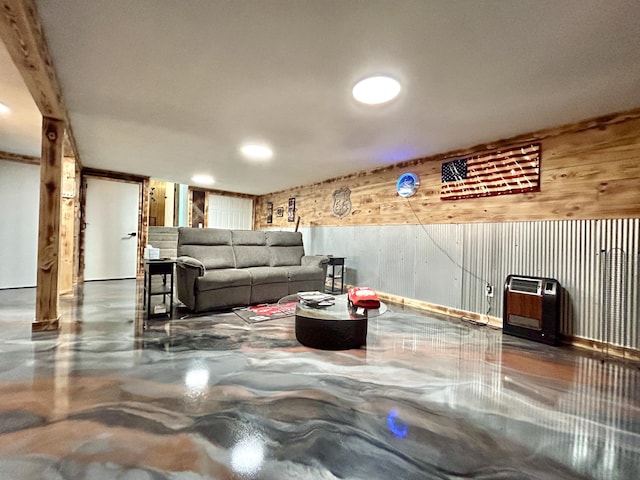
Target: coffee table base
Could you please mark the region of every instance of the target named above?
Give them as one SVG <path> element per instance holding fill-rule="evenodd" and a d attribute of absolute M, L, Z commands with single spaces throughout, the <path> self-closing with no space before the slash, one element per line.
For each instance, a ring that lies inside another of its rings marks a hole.
<path fill-rule="evenodd" d="M 295 318 L 295 331 L 297 340 L 304 345 L 309 347 L 326 350 L 338 350 L 357 349 L 366 344 L 367 330 L 367 317 L 348 320 L 339 320 L 310 318 L 297 314 Z"/>

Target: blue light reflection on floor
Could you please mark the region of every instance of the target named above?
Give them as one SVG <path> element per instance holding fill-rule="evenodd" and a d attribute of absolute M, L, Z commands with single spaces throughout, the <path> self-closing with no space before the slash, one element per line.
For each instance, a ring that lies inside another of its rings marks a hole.
<path fill-rule="evenodd" d="M 407 423 L 402 420 L 399 416 L 397 409 L 392 409 L 389 413 L 387 417 L 387 424 L 390 430 L 396 437 L 401 438 L 406 438 L 409 429 Z"/>

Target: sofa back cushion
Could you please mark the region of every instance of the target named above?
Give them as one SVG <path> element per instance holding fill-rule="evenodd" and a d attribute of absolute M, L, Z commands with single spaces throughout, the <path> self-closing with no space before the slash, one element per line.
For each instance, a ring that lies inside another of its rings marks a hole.
<path fill-rule="evenodd" d="M 261 231 L 238 230 L 231 231 L 233 249 L 235 256 L 236 267 L 240 268 L 264 266 L 268 266 L 270 261 L 269 251 L 266 245 L 266 241 L 265 232 Z"/>
<path fill-rule="evenodd" d="M 206 269 L 231 268 L 235 267 L 235 259 L 233 250 L 231 244 L 231 230 L 204 228 L 206 229 L 184 227 L 179 229 L 177 251 L 177 256 L 189 256 L 201 261 L 204 265 Z"/>
<path fill-rule="evenodd" d="M 266 233 L 266 241 L 269 248 L 270 260 L 269 266 L 281 266 L 300 265 L 302 256 L 304 256 L 304 249 L 302 240 L 302 236 L 300 232 L 279 232 L 271 231 Z"/>

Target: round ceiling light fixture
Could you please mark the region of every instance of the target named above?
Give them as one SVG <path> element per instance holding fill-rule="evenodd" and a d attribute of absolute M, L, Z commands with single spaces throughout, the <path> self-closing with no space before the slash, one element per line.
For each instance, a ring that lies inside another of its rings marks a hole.
<path fill-rule="evenodd" d="M 241 153 L 247 158 L 253 160 L 267 160 L 273 157 L 273 151 L 268 147 L 264 145 L 256 144 L 245 144 L 240 149 Z"/>
<path fill-rule="evenodd" d="M 5 114 L 9 114 L 11 110 L 9 107 L 2 103 L 0 103 L 0 114 L 5 115 Z"/>
<path fill-rule="evenodd" d="M 397 97 L 401 90 L 401 84 L 396 80 L 387 76 L 372 76 L 359 81 L 353 88 L 352 93 L 355 99 L 362 103 L 371 105 L 382 104 L 390 101 Z"/>
<path fill-rule="evenodd" d="M 214 178 L 208 175 L 195 175 L 193 176 L 192 177 L 192 181 L 197 184 L 204 185 L 209 185 L 215 183 Z"/>

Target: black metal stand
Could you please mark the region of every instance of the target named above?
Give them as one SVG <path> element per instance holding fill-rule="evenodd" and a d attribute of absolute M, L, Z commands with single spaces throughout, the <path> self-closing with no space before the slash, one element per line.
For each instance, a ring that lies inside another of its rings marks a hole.
<path fill-rule="evenodd" d="M 175 260 L 144 260 L 144 305 L 146 319 L 165 317 L 172 318 L 173 314 L 174 280 L 174 270 Z M 159 306 L 152 307 L 152 297 L 162 295 L 162 306 L 157 313 L 153 311 Z M 153 282 L 153 276 L 162 276 L 161 282 Z M 169 304 L 167 307 L 167 295 L 169 298 Z M 167 283 L 167 275 L 170 279 Z"/>
<path fill-rule="evenodd" d="M 344 287 L 344 269 L 345 257 L 329 257 L 329 261 L 327 271 L 327 277 L 325 285 L 325 292 L 332 294 L 339 294 L 343 293 Z M 340 288 L 336 288 L 336 284 L 339 279 Z M 335 268 L 339 266 L 339 269 Z"/>

